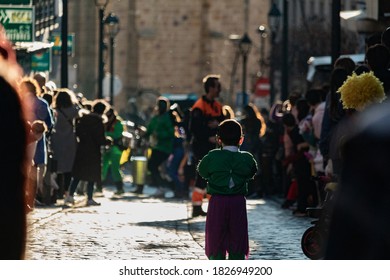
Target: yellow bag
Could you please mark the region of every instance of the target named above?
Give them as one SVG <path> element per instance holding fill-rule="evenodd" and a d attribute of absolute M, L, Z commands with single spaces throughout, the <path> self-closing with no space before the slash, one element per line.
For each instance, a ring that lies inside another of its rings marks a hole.
<path fill-rule="evenodd" d="M 129 159 L 130 153 L 130 148 L 127 149 L 122 152 L 122 153 L 120 161 L 120 165 L 122 165 L 126 163 Z"/>

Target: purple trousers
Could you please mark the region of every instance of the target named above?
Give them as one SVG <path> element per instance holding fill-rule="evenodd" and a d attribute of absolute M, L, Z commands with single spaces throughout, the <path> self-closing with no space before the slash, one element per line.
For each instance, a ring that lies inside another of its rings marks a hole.
<path fill-rule="evenodd" d="M 242 254 L 248 257 L 249 251 L 248 226 L 246 203 L 246 198 L 242 195 L 212 195 L 209 201 L 206 220 L 205 247 L 206 255 L 207 257 L 221 255 L 226 256 L 226 253 L 233 254 Z"/>

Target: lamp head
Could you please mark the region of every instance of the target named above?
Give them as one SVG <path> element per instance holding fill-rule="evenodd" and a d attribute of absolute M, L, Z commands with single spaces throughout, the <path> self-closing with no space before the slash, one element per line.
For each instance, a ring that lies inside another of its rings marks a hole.
<path fill-rule="evenodd" d="M 247 55 L 249 52 L 251 48 L 252 44 L 252 42 L 247 33 L 245 33 L 241 39 L 239 43 L 239 49 L 241 54 L 243 55 Z"/>
<path fill-rule="evenodd" d="M 281 13 L 278 7 L 274 1 L 268 14 L 268 19 L 270 28 L 272 32 L 272 33 L 276 33 L 279 30 L 280 24 Z"/>
<path fill-rule="evenodd" d="M 113 38 L 118 34 L 120 30 L 119 23 L 119 19 L 115 14 L 111 12 L 104 20 L 104 25 L 106 26 L 108 35 L 112 38 Z"/>

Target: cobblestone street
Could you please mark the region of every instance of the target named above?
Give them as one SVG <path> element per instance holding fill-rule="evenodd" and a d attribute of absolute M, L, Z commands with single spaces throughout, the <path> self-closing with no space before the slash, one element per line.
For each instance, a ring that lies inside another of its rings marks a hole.
<path fill-rule="evenodd" d="M 146 195 L 138 196 L 128 192 L 122 197 L 113 197 L 113 189 L 109 189 L 104 192 L 105 197 L 96 198 L 103 205 L 95 207 L 84 207 L 81 202 L 70 208 L 55 207 L 51 208 L 36 208 L 30 215 L 30 223 L 27 259 L 40 260 L 128 260 L 132 259 L 143 260 L 205 260 L 204 249 L 204 231 L 205 217 L 189 219 L 191 208 L 188 201 L 171 199 L 153 199 Z M 302 260 L 307 259 L 303 254 L 300 247 L 300 239 L 304 230 L 310 226 L 310 219 L 291 216 L 291 211 L 281 209 L 278 203 L 273 200 L 256 199 L 248 201 L 249 234 L 250 240 L 250 259 L 287 260 L 295 259 Z M 80 202 L 84 197 L 76 197 Z M 207 203 L 203 206 L 206 210 Z"/>
<path fill-rule="evenodd" d="M 28 259 L 58 259 L 62 260 L 69 259 L 109 259 L 113 260 L 124 259 L 202 259 L 204 254 L 202 249 L 193 239 L 189 233 L 187 219 L 187 204 L 183 202 L 168 202 L 149 198 L 141 199 L 135 196 L 125 196 L 119 199 L 97 198 L 103 205 L 96 207 L 77 207 L 54 212 L 51 216 L 35 222 L 30 232 L 28 255 Z M 37 212 L 47 209 L 36 209 Z"/>
<path fill-rule="evenodd" d="M 247 200 L 248 218 L 249 227 L 250 251 L 249 259 L 278 260 L 304 260 L 308 258 L 303 254 L 300 246 L 301 238 L 303 233 L 310 225 L 310 218 L 293 217 L 290 210 L 285 210 L 280 208 L 280 204 L 276 201 L 272 199 L 256 199 L 254 200 Z M 204 246 L 204 225 L 205 223 L 203 217 L 189 220 L 191 231 L 196 241 L 202 246 Z"/>

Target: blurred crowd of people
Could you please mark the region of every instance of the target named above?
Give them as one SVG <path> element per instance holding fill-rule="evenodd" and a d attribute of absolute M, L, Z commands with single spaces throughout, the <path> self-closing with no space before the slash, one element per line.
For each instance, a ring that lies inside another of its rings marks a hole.
<path fill-rule="evenodd" d="M 329 226 L 322 234 L 321 244 L 324 248 L 325 259 L 389 259 L 389 246 L 388 199 L 387 160 L 381 156 L 387 153 L 385 142 L 389 143 L 389 125 L 385 123 L 388 118 L 388 103 L 387 98 L 390 93 L 390 27 L 382 32 L 366 39 L 365 63 L 356 65 L 350 57 L 341 57 L 336 60 L 329 81 L 320 88 L 308 88 L 305 93 L 292 93 L 287 101 L 280 105 L 282 108 L 280 118 L 283 128 L 283 141 L 282 172 L 284 180 L 283 192 L 286 196 L 282 208 L 292 209 L 295 216 L 307 216 L 307 208 L 322 208 L 324 203 L 327 182 L 337 187 L 333 190 L 332 198 L 326 208 Z"/>
<path fill-rule="evenodd" d="M 122 137 L 123 126 L 120 118 L 112 107 L 104 100 L 88 100 L 81 94 L 75 94 L 72 90 L 65 88 L 57 88 L 54 82 L 48 80 L 45 73 L 37 73 L 26 77 L 16 60 L 16 56 L 11 44 L 7 39 L 3 28 L 0 33 L 0 73 L 2 114 L 5 132 L 2 138 L 2 190 L 1 209 L 3 213 L 1 237 L 1 259 L 24 259 L 26 235 L 26 214 L 38 206 L 55 204 L 58 199 L 64 199 L 65 203 L 74 203 L 73 195 L 81 180 L 87 184 L 87 195 L 86 206 L 101 205 L 93 199 L 94 189 L 102 185 L 102 180 L 110 169 L 119 193 L 123 191 L 122 174 L 118 154 L 121 155 L 116 140 Z"/>
<path fill-rule="evenodd" d="M 390 28 L 367 41 L 365 65 L 357 65 L 348 57 L 339 58 L 334 65 L 329 82 L 320 88 L 310 88 L 305 92 L 293 92 L 287 100 L 275 102 L 269 110 L 250 103 L 243 108 L 240 116 L 235 116 L 234 109 L 217 101 L 222 87 L 219 75 L 208 75 L 203 79 L 204 93 L 193 106 L 183 112 L 179 106 L 162 97 L 157 98 L 154 114 L 148 123 L 142 137 L 148 140 L 146 149 L 148 177 L 147 184 L 156 188 L 155 197 L 165 197 L 168 189 L 172 190 L 175 198 L 192 199 L 192 217 L 208 215 L 201 207 L 206 194 L 207 181 L 195 171 L 199 161 L 213 149 L 217 148 L 216 135 L 219 124 L 227 119 L 236 119 L 242 127 L 244 139 L 239 149 L 251 152 L 259 167 L 254 179 L 248 184 L 247 199 L 276 195 L 286 198 L 281 207 L 293 210 L 294 216 L 306 216 L 306 208 L 320 206 L 324 196 L 324 186 L 313 180 L 313 176 L 326 176 L 332 181 L 340 183 L 334 205 L 334 221 L 331 225 L 327 258 L 389 258 L 390 235 L 379 233 L 379 226 L 387 230 L 388 198 L 387 161 L 389 137 L 387 101 L 378 110 L 370 108 L 383 101 L 390 92 Z M 42 73 L 24 76 L 11 45 L 1 32 L 0 43 L 0 72 L 2 117 L 7 133 L 2 139 L 3 181 L 5 195 L 1 199 L 1 206 L 5 217 L 2 221 L 5 230 L 1 232 L 3 258 L 23 258 L 26 221 L 26 213 L 38 205 L 48 205 L 56 203 L 58 199 L 64 199 L 64 203 L 74 203 L 74 192 L 85 192 L 81 185 L 86 185 L 86 206 L 101 205 L 93 199 L 94 193 L 101 192 L 104 184 L 111 180 L 116 188 L 116 195 L 124 195 L 122 155 L 125 148 L 120 143 L 126 128 L 116 110 L 104 100 L 89 100 L 67 88 L 59 88 Z M 15 230 L 19 233 L 18 240 L 13 239 Z M 360 206 L 363 210 L 354 212 Z M 142 194 L 142 188 L 136 191 Z"/>
<path fill-rule="evenodd" d="M 109 169 L 114 180 L 118 193 L 123 193 L 123 176 L 120 166 L 120 160 L 122 152 L 116 144 L 116 140 L 122 137 L 124 128 L 119 117 L 113 108 L 104 100 L 88 100 L 81 94 L 76 94 L 68 88 L 56 88 L 55 83 L 47 81 L 45 73 L 37 73 L 31 77 L 23 77 L 19 83 L 19 92 L 23 101 L 32 113 L 28 119 L 35 137 L 33 142 L 29 146 L 29 153 L 31 157 L 31 163 L 27 193 L 27 206 L 31 209 L 38 205 L 48 205 L 56 203 L 58 199 L 64 199 L 65 203 L 74 203 L 74 194 L 80 185 L 80 192 L 84 191 L 79 182 L 86 182 L 87 206 L 100 205 L 92 197 L 95 190 L 100 191 Z M 34 129 L 40 123 L 39 129 Z"/>

